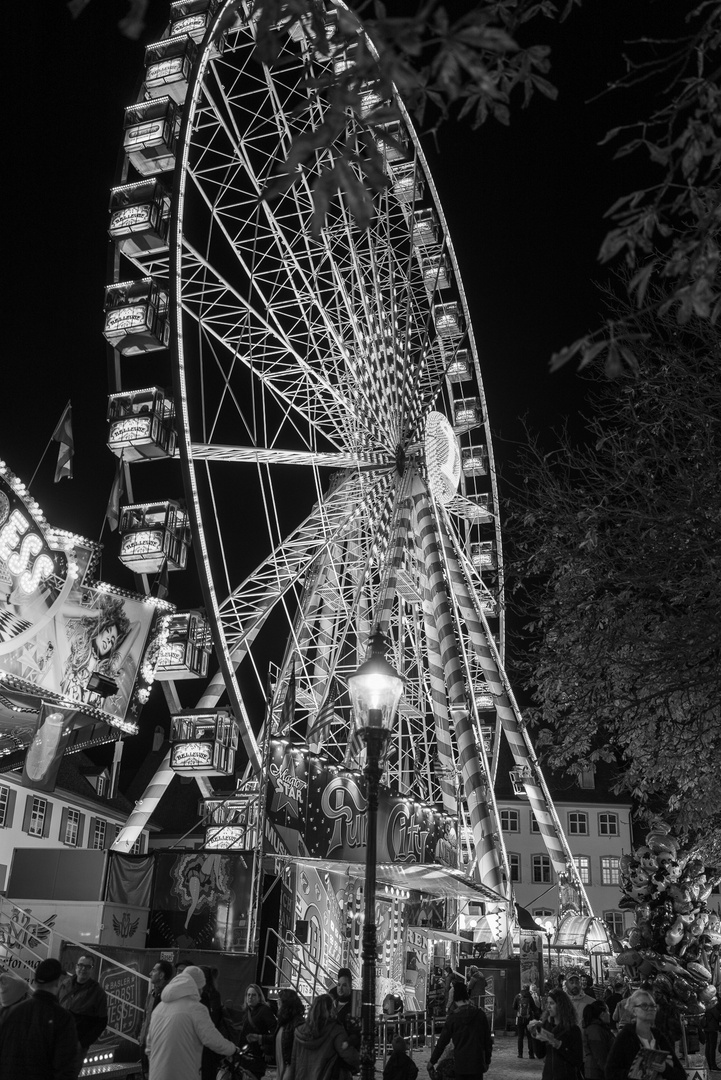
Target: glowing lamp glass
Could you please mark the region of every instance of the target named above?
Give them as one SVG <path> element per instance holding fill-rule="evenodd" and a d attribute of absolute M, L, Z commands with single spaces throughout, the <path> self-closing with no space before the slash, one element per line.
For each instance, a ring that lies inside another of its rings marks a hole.
<path fill-rule="evenodd" d="M 378 633 L 371 638 L 371 655 L 348 680 L 348 689 L 350 694 L 354 716 L 359 730 L 379 729 L 388 732 L 392 730 L 397 709 L 404 687 L 404 680 L 387 661 L 384 655 L 385 649 L 383 636 Z"/>

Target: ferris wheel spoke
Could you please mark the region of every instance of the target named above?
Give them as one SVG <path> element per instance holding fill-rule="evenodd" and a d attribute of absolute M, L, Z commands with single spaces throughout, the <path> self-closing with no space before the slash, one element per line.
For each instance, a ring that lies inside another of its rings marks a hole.
<path fill-rule="evenodd" d="M 202 327 L 203 332 L 222 344 L 233 361 L 225 371 L 218 358 L 220 378 L 231 383 L 235 362 L 239 361 L 274 398 L 303 419 L 310 429 L 317 431 L 339 448 L 353 442 L 347 428 L 362 426 L 363 417 L 352 416 L 349 410 L 350 399 L 345 386 L 334 385 L 322 367 L 311 365 L 290 337 L 284 335 L 242 297 L 203 256 L 186 242 L 185 251 L 192 265 L 205 271 L 202 277 L 192 273 L 183 293 L 182 310 Z M 378 439 L 370 423 L 366 423 L 365 440 L 371 444 Z"/>
<path fill-rule="evenodd" d="M 379 453 L 360 455 L 314 451 L 291 451 L 268 447 L 219 445 L 203 443 L 191 443 L 192 460 L 199 461 L 249 463 L 268 465 L 294 465 L 298 466 L 369 471 L 393 468 L 395 459 Z"/>
<path fill-rule="evenodd" d="M 367 483 L 352 475 L 335 488 L 322 503 L 317 505 L 307 519 L 274 550 L 237 589 L 218 606 L 231 657 L 237 662 L 272 610 L 290 590 L 299 586 L 303 574 L 315 557 L 334 543 L 341 541 L 345 533 L 359 517 L 364 507 L 377 500 L 379 495 L 387 490 L 389 480 L 387 474 Z"/>

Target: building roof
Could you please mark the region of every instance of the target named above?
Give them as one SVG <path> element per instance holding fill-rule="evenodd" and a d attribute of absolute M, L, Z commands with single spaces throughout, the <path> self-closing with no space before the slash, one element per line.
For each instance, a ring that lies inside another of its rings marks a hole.
<path fill-rule="evenodd" d="M 598 761 L 595 770 L 595 786 L 591 788 L 580 787 L 577 778 L 563 771 L 552 770 L 541 761 L 541 768 L 552 797 L 555 803 L 593 804 L 604 803 L 628 806 L 633 805 L 629 794 L 615 794 L 612 789 L 615 781 L 615 768 L 609 763 Z M 510 772 L 514 767 L 514 761 L 506 739 L 503 735 L 500 753 L 495 788 L 496 799 L 500 801 L 516 800 L 521 803 L 528 800 L 515 794 L 510 777 Z"/>

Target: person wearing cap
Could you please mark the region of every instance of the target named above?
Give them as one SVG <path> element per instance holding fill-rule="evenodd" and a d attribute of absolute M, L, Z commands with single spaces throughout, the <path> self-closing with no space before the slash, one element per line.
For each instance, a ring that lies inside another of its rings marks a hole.
<path fill-rule="evenodd" d="M 33 983 L 33 993 L 7 1009 L 0 1024 L 0 1073 L 13 1080 L 75 1080 L 77 1073 L 78 1042 L 75 1022 L 69 1012 L 60 1006 L 57 999 L 61 980 L 64 974 L 62 967 L 57 959 L 47 959 L 37 965 Z"/>
<path fill-rule="evenodd" d="M 238 1049 L 236 1044 L 222 1036 L 213 1023 L 207 1008 L 200 1001 L 200 994 L 206 983 L 205 974 L 199 966 L 189 965 L 162 989 L 160 1004 L 153 1010 L 147 1035 L 145 1048 L 149 1059 L 149 1080 L 197 1080 L 201 1069 L 202 1050 L 204 1046 L 225 1057 L 233 1056 Z"/>
<path fill-rule="evenodd" d="M 99 984 L 91 975 L 94 965 L 92 957 L 82 954 L 76 961 L 74 974 L 60 985 L 59 1003 L 70 1012 L 75 1021 L 81 1050 L 78 1054 L 77 1070 L 76 1077 L 80 1074 L 88 1049 L 99 1037 L 107 1026 L 108 1013 L 107 998 L 105 992 Z"/>
<path fill-rule="evenodd" d="M 11 971 L 2 971 L 0 975 L 0 1024 L 4 1021 L 15 1006 L 30 996 L 31 988 L 29 984 L 17 974 Z"/>

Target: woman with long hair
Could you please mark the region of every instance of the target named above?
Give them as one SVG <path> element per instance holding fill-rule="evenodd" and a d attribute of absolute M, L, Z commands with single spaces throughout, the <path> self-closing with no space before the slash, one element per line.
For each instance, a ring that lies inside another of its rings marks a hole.
<path fill-rule="evenodd" d="M 568 995 L 558 987 L 549 992 L 546 1004 L 547 1019 L 532 1021 L 529 1025 L 529 1033 L 533 1037 L 536 1056 L 544 1059 L 541 1080 L 576 1080 L 583 1066 L 583 1053 L 581 1032 L 578 1026 L 575 1009 Z"/>
<path fill-rule="evenodd" d="M 586 1080 L 604 1080 L 604 1074 L 606 1061 L 614 1036 L 610 1027 L 611 1019 L 607 1003 L 602 1000 L 597 1000 L 584 1008 L 582 1020 L 582 1040 L 584 1059 L 584 1071 Z"/>
<path fill-rule="evenodd" d="M 295 1030 L 302 1023 L 305 1016 L 305 1005 L 296 991 L 291 988 L 284 988 L 279 991 L 278 998 L 278 1008 L 277 1029 L 275 1033 L 263 1036 L 262 1046 L 267 1058 L 274 1061 L 277 1067 L 277 1080 L 284 1080 L 289 1072 L 293 1046 Z"/>
<path fill-rule="evenodd" d="M 654 1024 L 658 1007 L 650 990 L 640 989 L 633 992 L 628 999 L 628 1007 L 635 1020 L 621 1029 L 610 1049 L 606 1063 L 605 1080 L 627 1080 L 633 1066 L 633 1075 L 647 1075 L 672 1080 L 684 1080 L 686 1073 L 670 1044 Z"/>
<path fill-rule="evenodd" d="M 329 994 L 323 994 L 314 1000 L 307 1021 L 296 1029 L 290 1068 L 284 1080 L 330 1080 L 358 1069 L 360 1062 L 359 1051 L 349 1044 L 347 1033 L 337 1020 L 334 1000 Z"/>
<path fill-rule="evenodd" d="M 240 1019 L 240 1036 L 239 1040 L 241 1047 L 241 1061 L 243 1066 L 255 1076 L 259 1078 L 264 1075 L 266 1067 L 263 1045 L 264 1037 L 275 1034 L 277 1023 L 274 1013 L 267 1003 L 262 990 L 258 984 L 249 984 L 244 994 L 244 1006 Z"/>
<path fill-rule="evenodd" d="M 69 655 L 63 669 L 60 687 L 64 696 L 72 700 L 87 701 L 87 681 L 94 672 L 116 679 L 137 629 L 131 634 L 133 627 L 124 609 L 124 602 L 120 597 L 109 595 L 100 596 L 97 608 L 87 609 L 77 609 L 79 617 L 68 617 L 66 631 L 69 642 Z M 64 608 L 67 617 L 70 608 Z"/>

